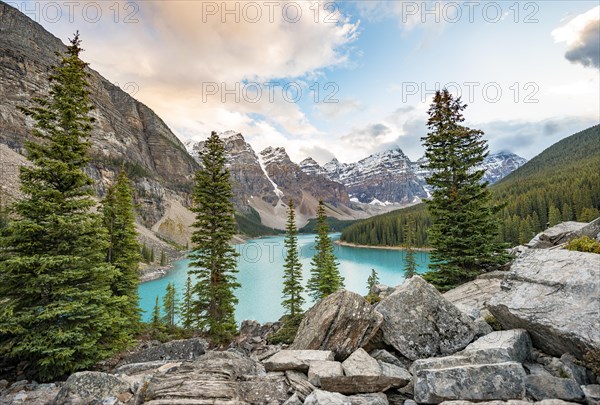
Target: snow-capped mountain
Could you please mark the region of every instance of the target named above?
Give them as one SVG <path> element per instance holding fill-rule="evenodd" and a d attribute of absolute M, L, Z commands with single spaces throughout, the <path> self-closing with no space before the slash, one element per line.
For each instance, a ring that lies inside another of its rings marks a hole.
<path fill-rule="evenodd" d="M 429 174 L 428 170 L 421 166 L 427 163 L 424 157 L 414 162 L 407 157 L 399 147 L 372 155 L 355 163 L 341 163 L 335 158 L 321 167 L 311 158 L 305 159 L 300 165 L 303 171 L 307 173 L 315 173 L 324 174 L 330 179 L 345 185 L 348 190 L 352 201 L 371 204 L 386 205 L 393 203 L 406 204 L 416 202 L 430 195 L 430 190 L 426 183 L 426 178 Z M 495 183 L 525 163 L 526 160 L 510 152 L 501 152 L 487 156 L 482 166 L 487 171 L 483 180 L 491 183 Z"/>

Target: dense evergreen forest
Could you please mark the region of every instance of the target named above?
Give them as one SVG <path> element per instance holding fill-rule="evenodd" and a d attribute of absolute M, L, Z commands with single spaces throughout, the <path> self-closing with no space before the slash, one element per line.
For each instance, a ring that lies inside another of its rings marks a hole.
<path fill-rule="evenodd" d="M 500 235 L 503 241 L 515 245 L 529 241 L 534 235 L 547 227 L 563 221 L 574 221 L 589 222 L 600 215 L 600 124 L 561 140 L 547 149 L 498 183 L 490 187 L 496 201 L 505 205 L 500 213 L 501 223 Z M 356 223 L 343 230 L 341 239 L 351 243 L 370 245 L 383 245 L 388 246 L 404 244 L 403 227 L 412 216 L 416 223 L 415 246 L 427 246 L 427 229 L 432 223 L 424 203 L 419 205 L 378 216 Z"/>

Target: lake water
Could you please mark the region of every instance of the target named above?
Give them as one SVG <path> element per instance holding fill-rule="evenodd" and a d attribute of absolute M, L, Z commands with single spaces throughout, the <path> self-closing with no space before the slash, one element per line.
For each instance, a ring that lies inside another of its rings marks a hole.
<path fill-rule="evenodd" d="M 241 284 L 241 288 L 236 290 L 236 295 L 239 300 L 236 310 L 236 321 L 253 319 L 263 323 L 277 320 L 285 313 L 281 303 L 282 279 L 285 249 L 282 235 L 251 240 L 244 244 L 235 245 L 240 256 L 238 260 L 238 280 Z M 367 294 L 367 280 L 373 268 L 377 271 L 381 283 L 393 286 L 403 283 L 403 272 L 405 251 L 401 250 L 361 248 L 334 245 L 336 257 L 338 258 L 340 272 L 345 279 L 345 288 L 363 295 Z M 164 278 L 144 283 L 139 286 L 140 306 L 145 312 L 142 319 L 149 322 L 157 295 L 161 300 L 168 282 L 174 282 L 179 296 L 182 295 L 187 275 L 188 259 L 174 263 L 174 267 Z M 298 235 L 298 241 L 305 285 L 310 275 L 310 262 L 314 254 L 314 235 Z M 429 261 L 429 253 L 417 251 L 415 257 L 419 273 L 426 271 Z M 306 310 L 312 305 L 307 295 Z M 332 239 L 338 239 L 340 234 L 333 234 Z"/>

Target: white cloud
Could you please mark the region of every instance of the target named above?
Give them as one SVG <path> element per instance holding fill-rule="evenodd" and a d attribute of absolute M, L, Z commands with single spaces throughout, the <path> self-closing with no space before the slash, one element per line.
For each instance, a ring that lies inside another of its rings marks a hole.
<path fill-rule="evenodd" d="M 560 27 L 552 31 L 552 35 L 556 43 L 565 43 L 567 46 L 566 58 L 573 63 L 579 63 L 586 67 L 591 67 L 600 68 L 600 6 L 597 6 L 584 13 L 578 15 Z"/>

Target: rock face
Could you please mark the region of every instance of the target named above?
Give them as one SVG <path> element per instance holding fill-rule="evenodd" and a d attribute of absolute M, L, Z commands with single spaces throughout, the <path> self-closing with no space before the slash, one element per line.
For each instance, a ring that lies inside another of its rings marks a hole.
<path fill-rule="evenodd" d="M 59 392 L 53 403 L 55 405 L 82 405 L 92 403 L 116 403 L 117 397 L 123 394 L 130 394 L 126 397 L 131 397 L 130 388 L 130 384 L 118 377 L 113 375 L 99 372 L 91 372 L 87 371 L 73 374 L 68 379 Z"/>
<path fill-rule="evenodd" d="M 563 222 L 545 230 L 534 237 L 531 241 L 527 243 L 527 246 L 533 248 L 549 248 L 568 241 L 575 238 L 582 229 L 588 225 L 587 223 L 568 221 L 570 222 Z"/>
<path fill-rule="evenodd" d="M 282 350 L 264 361 L 264 366 L 267 371 L 278 371 L 295 370 L 307 372 L 312 361 L 330 361 L 334 360 L 333 353 L 330 351 L 314 350 Z"/>
<path fill-rule="evenodd" d="M 165 214 L 171 201 L 175 201 L 185 206 L 189 204 L 189 190 L 197 165 L 187 153 L 184 146 L 161 119 L 149 108 L 141 103 L 94 71 L 89 68 L 90 78 L 91 99 L 96 108 L 93 115 L 96 120 L 92 134 L 92 161 L 88 172 L 97 182 L 97 192 L 102 196 L 105 188 L 123 164 L 135 184 L 135 199 L 140 208 L 141 220 L 148 229 L 154 226 Z M 0 142 L 23 154 L 25 141 L 32 140 L 30 120 L 26 120 L 23 114 L 16 109 L 17 105 L 29 105 L 33 97 L 47 94 L 49 68 L 57 63 L 56 51 L 65 51 L 65 45 L 41 26 L 11 6 L 0 1 Z"/>
<path fill-rule="evenodd" d="M 390 345 L 397 351 L 409 359 L 413 360 L 435 356 L 452 354 L 466 347 L 475 338 L 475 326 L 472 320 L 448 301 L 433 287 L 427 283 L 418 275 L 404 282 L 394 293 L 382 300 L 375 309 L 383 315 L 384 321 L 381 327 L 384 342 Z"/>
<path fill-rule="evenodd" d="M 492 297 L 501 291 L 501 282 L 504 278 L 505 272 L 498 271 L 484 274 L 472 281 L 459 286 L 443 294 L 444 298 L 451 302 L 459 309 L 474 319 L 480 318 L 481 312 L 486 308 L 487 304 Z"/>
<path fill-rule="evenodd" d="M 295 349 L 330 350 L 334 352 L 336 360 L 344 360 L 357 349 L 367 343 L 377 332 L 383 320 L 382 316 L 369 305 L 363 297 L 358 294 L 344 290 L 341 290 L 323 299 L 306 313 L 293 343 L 290 348 Z"/>
<path fill-rule="evenodd" d="M 526 378 L 526 391 L 532 398 L 539 401 L 547 399 L 558 399 L 568 401 L 574 401 L 579 402 L 586 398 L 582 390 L 575 380 L 541 375 L 528 375 Z"/>
<path fill-rule="evenodd" d="M 600 349 L 600 319 L 597 314 L 600 303 L 600 255 L 562 250 L 542 250 L 532 249 L 520 255 L 512 266 L 503 283 L 503 290 L 489 301 L 488 309 L 506 329 L 519 328 L 526 329 L 531 335 L 534 346 L 549 354 L 559 357 L 564 353 L 570 353 L 580 359 L 587 350 Z"/>

